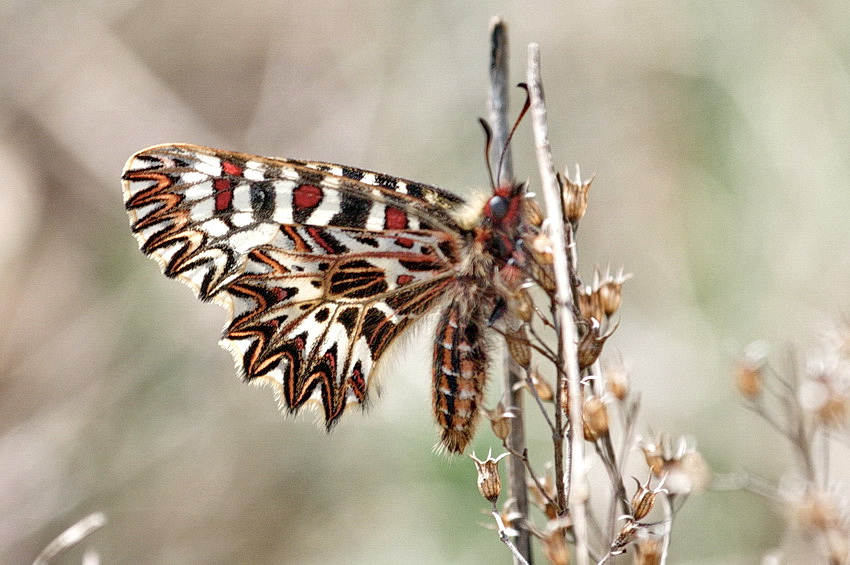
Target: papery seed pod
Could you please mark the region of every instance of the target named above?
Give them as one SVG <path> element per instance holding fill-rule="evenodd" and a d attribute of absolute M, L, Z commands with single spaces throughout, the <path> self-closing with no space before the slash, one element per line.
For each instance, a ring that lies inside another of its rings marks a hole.
<path fill-rule="evenodd" d="M 605 342 L 613 333 L 613 329 L 605 335 L 600 335 L 600 327 L 599 323 L 596 319 L 592 319 L 589 327 L 578 343 L 578 360 L 579 368 L 583 370 L 593 365 L 599 357 L 603 349 Z"/>
<path fill-rule="evenodd" d="M 598 396 L 590 396 L 584 400 L 582 407 L 583 428 L 584 437 L 587 441 L 594 442 L 609 433 L 609 420 L 606 406 L 603 400 Z"/>
<path fill-rule="evenodd" d="M 583 319 L 588 321 L 595 320 L 601 321 L 604 316 L 604 311 L 599 300 L 599 294 L 593 291 L 589 286 L 579 291 L 578 298 L 578 307 Z"/>
<path fill-rule="evenodd" d="M 477 483 L 479 491 L 484 498 L 494 504 L 500 495 L 501 489 L 501 483 L 498 468 L 498 463 L 502 458 L 506 457 L 509 453 L 504 453 L 494 459 L 489 452 L 487 458 L 483 461 L 476 458 L 474 452 L 470 457 L 475 461 L 478 474 Z"/>
<path fill-rule="evenodd" d="M 594 177 L 592 177 L 583 183 L 580 178 L 580 172 L 577 165 L 576 170 L 576 181 L 571 180 L 567 173 L 563 188 L 564 211 L 566 218 L 571 224 L 576 225 L 580 219 L 584 216 L 587 208 L 587 198 L 588 192 Z"/>
<path fill-rule="evenodd" d="M 542 210 L 537 202 L 533 198 L 528 198 L 523 201 L 523 217 L 525 222 L 529 225 L 539 228 L 542 224 L 545 217 Z"/>
<path fill-rule="evenodd" d="M 496 437 L 501 440 L 505 440 L 510 435 L 512 427 L 512 419 L 515 417 L 512 411 L 506 409 L 503 403 L 501 401 L 493 410 L 485 410 L 485 415 L 489 420 L 491 424 L 491 429 Z"/>
<path fill-rule="evenodd" d="M 663 537 L 645 529 L 641 529 L 634 540 L 635 556 L 634 565 L 661 565 L 664 552 L 664 541 Z"/>
<path fill-rule="evenodd" d="M 599 301 L 605 316 L 609 317 L 615 313 L 619 308 L 622 302 L 622 297 L 621 293 L 622 283 L 610 280 L 602 284 L 599 288 L 597 292 L 599 296 Z"/>
<path fill-rule="evenodd" d="M 556 290 L 556 284 L 554 276 L 554 272 L 551 265 L 545 265 L 535 261 L 531 263 L 532 276 L 544 291 L 551 293 Z"/>
<path fill-rule="evenodd" d="M 523 327 L 512 333 L 506 334 L 505 338 L 508 350 L 511 356 L 518 365 L 522 367 L 528 367 L 531 361 L 531 348 L 525 328 Z"/>
<path fill-rule="evenodd" d="M 534 259 L 539 265 L 545 266 L 552 265 L 554 261 L 553 254 L 553 247 L 552 242 L 548 234 L 544 233 L 537 233 L 532 236 L 528 247 L 530 248 Z"/>
<path fill-rule="evenodd" d="M 650 471 L 650 476 L 645 484 L 641 484 L 636 478 L 633 478 L 637 484 L 637 489 L 631 500 L 632 517 L 635 521 L 639 521 L 646 517 L 653 508 L 657 494 L 660 492 L 667 493 L 662 487 L 664 478 L 655 489 L 650 488 L 652 474 Z"/>
<path fill-rule="evenodd" d="M 558 515 L 558 510 L 553 502 L 557 497 L 552 479 L 548 476 L 538 477 L 536 481 L 528 477 L 527 484 L 528 491 L 532 496 L 535 503 L 538 507 L 549 520 L 555 520 Z"/>
<path fill-rule="evenodd" d="M 626 523 L 620 531 L 617 537 L 611 545 L 610 551 L 612 555 L 620 555 L 625 552 L 625 548 L 636 539 L 640 526 L 636 524 L 633 520 L 627 518 Z"/>
<path fill-rule="evenodd" d="M 570 550 L 565 538 L 565 534 L 562 528 L 556 528 L 541 537 L 541 541 L 543 549 L 549 563 L 553 565 L 568 565 L 570 561 Z"/>
<path fill-rule="evenodd" d="M 652 471 L 658 477 L 665 465 L 664 451 L 662 445 L 658 442 L 641 442 L 640 446 L 644 454 L 645 460 L 647 465 Z"/>
<path fill-rule="evenodd" d="M 539 399 L 544 402 L 552 402 L 554 398 L 554 392 L 552 387 L 547 380 L 543 377 L 535 370 L 530 372 L 529 377 L 536 393 Z"/>
<path fill-rule="evenodd" d="M 526 323 L 529 323 L 533 317 L 534 309 L 533 301 L 526 287 L 520 287 L 510 297 L 508 306 L 511 312 L 520 320 Z"/>

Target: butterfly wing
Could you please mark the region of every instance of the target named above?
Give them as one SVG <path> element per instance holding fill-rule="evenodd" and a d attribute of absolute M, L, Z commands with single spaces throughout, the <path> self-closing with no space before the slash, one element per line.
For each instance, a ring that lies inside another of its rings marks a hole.
<path fill-rule="evenodd" d="M 215 300 L 232 314 L 220 343 L 231 352 L 243 378 L 275 383 L 283 404 L 293 411 L 312 399 L 321 403 L 328 426 L 335 422 L 348 404 L 366 401 L 369 381 L 382 354 L 402 330 L 440 302 L 448 286 L 454 284 L 462 231 L 451 212 L 464 203 L 460 198 L 437 188 L 372 172 L 325 163 L 272 159 L 190 145 L 165 145 L 148 148 L 130 158 L 123 174 L 125 203 L 140 249 L 159 263 L 165 275 L 190 285 L 201 300 Z"/>

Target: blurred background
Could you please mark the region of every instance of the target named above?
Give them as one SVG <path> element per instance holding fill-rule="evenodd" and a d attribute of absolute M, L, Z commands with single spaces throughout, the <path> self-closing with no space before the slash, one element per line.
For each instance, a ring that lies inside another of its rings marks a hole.
<path fill-rule="evenodd" d="M 526 45 L 540 43 L 555 160 L 597 175 L 579 235 L 580 264 L 588 281 L 594 265 L 622 265 L 635 276 L 625 286 L 620 328 L 606 349 L 626 361 L 643 404 L 640 433 L 689 434 L 717 474 L 748 469 L 775 480 L 793 459 L 786 443 L 739 402 L 729 374 L 738 353 L 755 338 L 803 352 L 848 309 L 850 177 L 850 3 L 722 0 L 710 3 L 561 2 L 227 1 L 7 1 L 0 3 L 0 475 L 0 561 L 26 564 L 62 530 L 93 510 L 106 513 L 109 523 L 59 562 L 79 563 L 87 547 L 110 563 L 510 563 L 508 553 L 487 524 L 470 460 L 433 455 L 436 438 L 429 409 L 429 324 L 414 333 L 367 414 L 352 413 L 329 436 L 316 428 L 311 415 L 282 418 L 270 393 L 236 381 L 230 355 L 216 346 L 225 312 L 199 302 L 140 254 L 128 228 L 118 177 L 129 154 L 158 142 L 189 142 L 252 153 L 339 162 L 419 180 L 468 195 L 471 187 L 488 186 L 478 117 L 486 115 L 488 21 L 498 12 L 510 23 L 513 83 L 525 80 Z M 671 555 L 674 563 L 752 563 L 781 540 L 782 522 L 766 502 L 746 492 L 709 492 L 690 499 L 677 519 Z M 538 185 L 529 121 L 514 139 L 516 173 Z M 498 445 L 485 430 L 474 444 L 479 455 Z M 531 432 L 531 450 L 546 455 L 545 434 Z"/>

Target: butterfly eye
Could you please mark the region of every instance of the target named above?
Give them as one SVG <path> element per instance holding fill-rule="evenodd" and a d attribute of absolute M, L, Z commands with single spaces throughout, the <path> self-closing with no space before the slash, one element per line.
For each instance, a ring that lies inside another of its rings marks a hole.
<path fill-rule="evenodd" d="M 490 198 L 488 205 L 491 217 L 494 219 L 499 220 L 503 219 L 508 213 L 508 201 L 506 198 L 497 195 Z"/>

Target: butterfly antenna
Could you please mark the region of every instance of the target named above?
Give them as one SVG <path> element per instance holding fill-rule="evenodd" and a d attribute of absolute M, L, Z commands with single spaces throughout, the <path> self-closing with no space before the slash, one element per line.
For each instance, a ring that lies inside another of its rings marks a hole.
<path fill-rule="evenodd" d="M 498 165 L 497 179 L 500 181 L 505 157 L 512 138 L 520 123 L 530 107 L 530 95 L 526 83 L 520 83 L 516 85 L 526 91 L 526 99 L 522 109 L 519 114 L 501 150 Z"/>
<path fill-rule="evenodd" d="M 485 144 L 485 159 L 491 186 L 494 190 L 496 187 L 494 180 L 493 172 L 490 157 L 490 151 L 492 143 L 493 135 L 492 129 L 489 125 L 483 118 L 479 118 L 479 122 L 484 130 L 486 139 Z"/>

